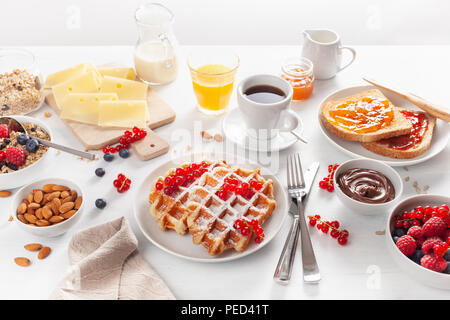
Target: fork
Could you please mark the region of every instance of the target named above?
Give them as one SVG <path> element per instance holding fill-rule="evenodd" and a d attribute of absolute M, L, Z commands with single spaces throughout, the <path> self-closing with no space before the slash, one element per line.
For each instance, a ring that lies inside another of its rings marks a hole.
<path fill-rule="evenodd" d="M 293 222 L 287 238 L 274 275 L 274 279 L 282 283 L 288 283 L 291 277 L 292 268 L 295 257 L 299 234 L 301 235 L 302 262 L 303 266 L 303 278 L 305 283 L 316 283 L 320 281 L 320 274 L 313 249 L 304 214 L 303 200 L 307 194 L 305 190 L 305 180 L 303 174 L 300 157 L 298 153 L 288 156 L 287 163 L 287 172 L 288 192 L 293 201 L 296 201 L 298 210 L 293 210 Z"/>

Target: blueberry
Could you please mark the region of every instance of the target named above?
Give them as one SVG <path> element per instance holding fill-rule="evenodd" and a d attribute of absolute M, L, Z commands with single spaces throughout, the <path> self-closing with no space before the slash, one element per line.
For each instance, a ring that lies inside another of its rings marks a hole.
<path fill-rule="evenodd" d="M 36 139 L 30 138 L 26 143 L 26 150 L 31 153 L 36 153 L 39 148 L 39 143 Z"/>
<path fill-rule="evenodd" d="M 394 236 L 393 235 L 393 239 L 394 243 L 398 243 L 397 242 L 399 238 L 400 237 Z"/>
<path fill-rule="evenodd" d="M 17 139 L 18 143 L 21 145 L 25 145 L 29 139 L 28 135 L 24 134 L 20 134 Z"/>
<path fill-rule="evenodd" d="M 447 266 L 446 269 L 444 269 L 443 273 L 450 274 L 450 262 L 447 262 Z"/>
<path fill-rule="evenodd" d="M 406 235 L 406 231 L 402 228 L 395 228 L 393 232 L 393 236 L 401 237 L 405 235 Z"/>
<path fill-rule="evenodd" d="M 129 157 L 129 150 L 125 148 L 121 149 L 119 152 L 119 156 L 123 158 L 124 158 L 124 159 Z"/>
<path fill-rule="evenodd" d="M 6 146 L 4 143 L 0 143 L 0 150 L 3 150 Z"/>
<path fill-rule="evenodd" d="M 2 109 L 2 111 L 6 111 L 10 109 L 10 108 L 7 104 L 3 104 Z"/>
<path fill-rule="evenodd" d="M 102 209 L 106 207 L 106 201 L 102 199 L 97 199 L 95 202 L 95 206 L 100 209 Z"/>
<path fill-rule="evenodd" d="M 6 138 L 4 140 L 3 138 L 3 142 L 6 146 L 7 145 L 11 142 L 10 139 Z"/>
<path fill-rule="evenodd" d="M 102 168 L 98 168 L 95 170 L 95 174 L 99 177 L 103 177 L 105 173 L 105 170 Z"/>
<path fill-rule="evenodd" d="M 105 161 L 110 162 L 114 159 L 114 155 L 110 153 L 105 153 L 103 157 Z"/>
<path fill-rule="evenodd" d="M 13 170 L 16 171 L 18 170 L 18 166 L 17 166 L 14 164 L 8 162 L 7 164 L 6 162 L 7 167 L 8 167 Z"/>
<path fill-rule="evenodd" d="M 415 250 L 415 251 L 411 257 L 412 260 L 417 263 L 420 264 L 420 261 L 424 255 L 424 252 L 420 249 L 419 249 Z"/>
<path fill-rule="evenodd" d="M 449 249 L 443 257 L 446 261 L 450 262 L 450 251 Z"/>

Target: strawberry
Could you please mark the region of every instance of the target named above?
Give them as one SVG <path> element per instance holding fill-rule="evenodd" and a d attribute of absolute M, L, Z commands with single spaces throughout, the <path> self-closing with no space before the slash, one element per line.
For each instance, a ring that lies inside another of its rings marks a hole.
<path fill-rule="evenodd" d="M 409 235 L 416 239 L 420 239 L 423 238 L 423 232 L 421 227 L 419 226 L 413 226 L 408 230 L 407 235 Z"/>
<path fill-rule="evenodd" d="M 424 236 L 427 237 L 440 236 L 445 232 L 447 228 L 447 224 L 444 222 L 442 218 L 436 217 L 432 217 L 424 224 L 422 228 Z"/>
<path fill-rule="evenodd" d="M 414 252 L 416 248 L 416 242 L 414 238 L 409 235 L 406 235 L 401 237 L 397 240 L 396 245 L 403 254 L 407 256 L 411 256 Z"/>
<path fill-rule="evenodd" d="M 10 148 L 6 149 L 6 159 L 8 162 L 13 164 L 17 166 L 21 166 L 24 163 L 25 159 L 25 155 L 24 150 L 18 147 L 8 147 Z"/>
<path fill-rule="evenodd" d="M 8 125 L 4 124 L 1 124 L 0 127 L 0 138 L 9 138 L 9 130 Z"/>
<path fill-rule="evenodd" d="M 424 241 L 422 245 L 422 250 L 425 254 L 429 254 L 433 252 L 433 247 L 438 244 L 442 244 L 442 240 L 438 237 L 431 237 Z"/>
<path fill-rule="evenodd" d="M 425 255 L 421 260 L 421 266 L 425 267 L 426 268 L 437 272 L 441 272 L 445 270 L 447 267 L 447 263 L 444 258 L 441 257 L 434 254 L 429 254 L 431 255 Z"/>

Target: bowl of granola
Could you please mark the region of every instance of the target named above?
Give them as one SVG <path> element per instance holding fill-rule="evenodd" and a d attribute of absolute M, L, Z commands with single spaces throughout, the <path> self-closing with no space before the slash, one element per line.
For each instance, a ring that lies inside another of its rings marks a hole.
<path fill-rule="evenodd" d="M 35 118 L 24 116 L 10 116 L 22 124 L 27 134 L 12 130 L 6 125 L 0 123 L 0 185 L 2 189 L 13 189 L 28 184 L 48 168 L 48 161 L 52 149 L 42 145 L 34 138 L 39 138 L 50 141 L 52 140 L 52 133 L 50 128 L 43 122 Z"/>
<path fill-rule="evenodd" d="M 43 105 L 44 97 L 43 78 L 38 69 L 35 56 L 29 50 L 14 48 L 2 48 L 0 51 L 0 116 L 21 115 L 25 115 L 38 109 Z"/>

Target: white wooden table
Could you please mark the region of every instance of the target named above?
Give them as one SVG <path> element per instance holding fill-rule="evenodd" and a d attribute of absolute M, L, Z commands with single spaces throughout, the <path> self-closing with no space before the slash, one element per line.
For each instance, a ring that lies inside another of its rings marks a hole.
<path fill-rule="evenodd" d="M 67 245 L 74 232 L 124 215 L 129 219 L 139 241 L 139 250 L 166 282 L 178 299 L 437 299 L 448 299 L 449 292 L 428 287 L 403 274 L 387 252 L 384 236 L 375 233 L 384 230 L 386 215 L 372 217 L 360 216 L 344 207 L 333 194 L 319 189 L 317 179 L 307 203 L 306 213 L 317 213 L 328 219 L 336 219 L 351 233 L 348 245 L 340 247 L 335 240 L 311 229 L 312 240 L 322 275 L 322 281 L 317 285 L 305 285 L 302 281 L 300 251 L 295 261 L 292 281 L 288 286 L 279 285 L 271 279 L 290 225 L 290 216 L 272 242 L 256 253 L 236 261 L 220 264 L 196 263 L 172 256 L 149 243 L 139 230 L 133 217 L 132 204 L 137 186 L 151 170 L 171 157 L 170 153 L 146 162 L 140 162 L 135 155 L 126 160 L 119 158 L 108 164 L 102 160 L 89 162 L 62 153 L 54 156 L 51 175 L 75 180 L 85 188 L 87 196 L 83 219 L 67 233 L 57 238 L 45 239 L 36 238 L 20 230 L 15 222 L 6 222 L 0 228 L 0 299 L 46 299 L 68 268 Z M 305 125 L 305 136 L 311 141 L 307 146 L 299 143 L 279 154 L 280 166 L 278 174 L 282 182 L 286 181 L 285 163 L 286 154 L 300 150 L 305 167 L 313 161 L 320 161 L 318 180 L 327 174 L 327 164 L 343 162 L 349 158 L 329 144 L 319 131 L 317 120 L 317 112 L 320 101 L 331 92 L 347 86 L 362 84 L 361 76 L 368 75 L 396 83 L 438 103 L 449 101 L 448 84 L 450 47 L 403 47 L 359 46 L 355 63 L 332 80 L 317 81 L 313 96 L 305 102 L 294 103 L 292 107 L 302 118 Z M 206 117 L 197 111 L 185 59 L 189 47 L 182 47 L 180 54 L 180 75 L 173 84 L 155 89 L 176 110 L 177 118 L 173 123 L 155 131 L 172 144 L 172 150 L 179 153 L 185 150 L 186 142 L 172 141 L 174 129 L 185 129 L 191 132 L 201 123 L 202 129 L 220 131 L 222 117 Z M 115 60 L 132 66 L 132 47 L 62 47 L 29 47 L 37 55 L 41 71 L 44 75 L 81 62 L 90 61 L 97 65 Z M 405 183 L 404 197 L 416 194 L 412 181 L 418 181 L 419 186 L 430 185 L 429 193 L 447 193 L 450 186 L 449 162 L 450 152 L 448 146 L 441 154 L 426 162 L 406 169 L 396 168 L 402 177 L 411 176 L 410 181 Z M 233 47 L 242 59 L 236 81 L 254 73 L 279 73 L 281 60 L 286 57 L 299 54 L 300 47 L 242 47 Z M 54 129 L 55 141 L 82 149 L 81 144 L 56 115 L 45 119 L 44 112 L 52 110 L 45 106 L 34 115 L 44 120 Z M 120 171 L 132 177 L 132 187 L 129 192 L 112 199 L 115 192 L 110 182 Z M 23 249 L 23 245 L 32 242 L 44 243 L 54 249 L 47 259 L 40 261 Z M 0 199 L 0 220 L 5 221 L 11 215 L 10 198 Z M 27 268 L 17 267 L 12 260 L 17 256 L 33 257 L 33 264 Z M 101 197 L 108 199 L 108 207 L 102 211 L 95 208 L 94 200 Z M 95 177 L 94 170 L 98 167 L 104 167 L 108 173 L 101 179 Z M 233 96 L 231 107 L 237 107 Z M 194 152 L 200 147 L 192 143 Z"/>

